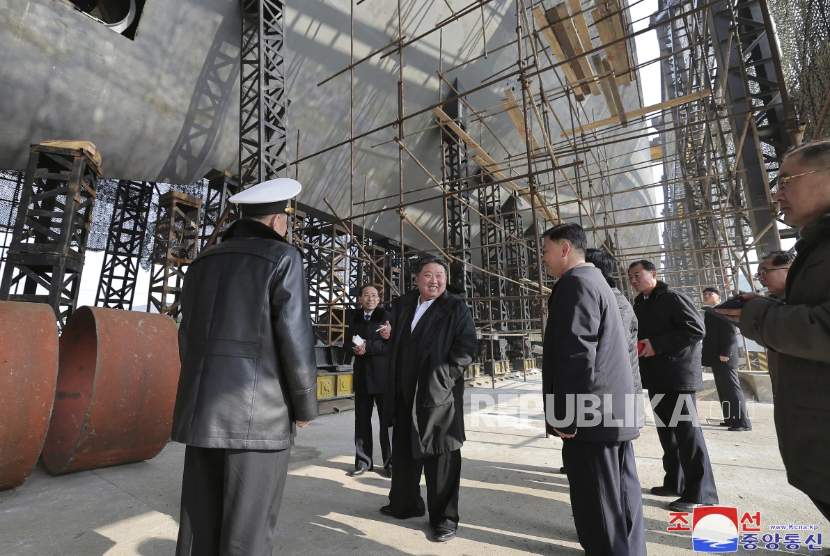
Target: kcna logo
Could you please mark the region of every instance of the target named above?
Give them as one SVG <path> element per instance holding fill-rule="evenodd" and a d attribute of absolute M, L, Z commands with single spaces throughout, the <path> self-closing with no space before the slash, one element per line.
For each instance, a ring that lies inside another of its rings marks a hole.
<path fill-rule="evenodd" d="M 731 507 L 712 506 L 710 507 L 699 507 L 694 509 L 692 526 L 693 548 L 696 552 L 709 552 L 713 553 L 736 552 L 738 548 L 738 517 L 737 508 Z"/>

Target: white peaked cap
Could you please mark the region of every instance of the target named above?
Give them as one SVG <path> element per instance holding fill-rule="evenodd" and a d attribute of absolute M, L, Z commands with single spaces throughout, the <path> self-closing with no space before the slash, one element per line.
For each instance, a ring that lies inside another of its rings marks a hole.
<path fill-rule="evenodd" d="M 301 192 L 302 186 L 298 181 L 288 178 L 279 178 L 263 182 L 248 188 L 230 197 L 228 201 L 238 204 L 264 204 L 287 200 L 293 198 Z"/>
<path fill-rule="evenodd" d="M 230 197 L 229 201 L 242 206 L 243 215 L 260 215 L 279 214 L 285 212 L 289 200 L 299 194 L 303 187 L 298 181 L 288 178 L 278 178 L 260 183 Z"/>

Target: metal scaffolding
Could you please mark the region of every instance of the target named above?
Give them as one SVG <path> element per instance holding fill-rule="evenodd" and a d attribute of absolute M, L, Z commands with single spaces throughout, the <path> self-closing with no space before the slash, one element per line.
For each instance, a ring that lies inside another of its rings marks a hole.
<path fill-rule="evenodd" d="M 422 251 L 444 255 L 451 264 L 451 281 L 465 289 L 490 359 L 499 360 L 505 354 L 483 335 L 519 332 L 509 351 L 528 355 L 528 341 L 539 341 L 544 326 L 550 285 L 537 252 L 544 229 L 563 220 L 581 222 L 596 246 L 610 251 L 623 273 L 630 262 L 646 257 L 656 261 L 668 283 L 696 298 L 704 286 L 736 287 L 739 272 L 752 284 L 753 253 L 780 247 L 778 221 L 770 193 L 783 152 L 800 141 L 800 126 L 785 87 L 767 0 L 681 0 L 662 3 L 648 21 L 633 22 L 625 0 L 579 1 L 515 0 L 516 38 L 446 69 L 440 54 L 438 103 L 408 110 L 403 99 L 404 56 L 409 46 L 433 34 L 441 35 L 447 26 L 466 17 L 471 25 L 489 0 L 475 0 L 415 37 L 403 36 L 399 1 L 397 38 L 358 61 L 354 61 L 354 11 L 359 3 L 352 2 L 352 53 L 349 66 L 320 82 L 319 87 L 348 72 L 351 86 L 351 124 L 349 138 L 293 160 L 297 166 L 347 144 L 350 150 L 350 214 L 333 216 L 326 225 L 342 224 L 353 233 L 355 221 L 393 211 L 401 217 L 400 233 L 384 259 L 385 276 L 397 291 L 407 290 L 405 228 L 433 247 Z M 393 58 L 398 62 L 398 117 L 360 133 L 354 131 L 354 69 L 372 58 Z M 395 139 L 370 145 L 397 144 L 400 170 L 398 193 L 375 199 L 355 201 L 355 144 L 394 128 Z M 654 63 L 661 67 L 662 97 L 658 104 L 632 109 L 623 104 L 622 88 L 638 86 L 639 70 Z M 516 53 L 515 62 L 464 91 L 453 72 L 506 48 Z M 445 208 L 443 243 L 422 229 L 409 215 L 411 207 L 440 200 Z M 411 137 L 439 129 L 441 174 L 436 178 L 410 148 Z M 506 112 L 524 141 L 524 152 L 509 152 L 489 122 Z M 635 54 L 634 37 L 656 30 L 661 52 L 651 60 Z M 407 191 L 403 184 L 403 159 L 414 162 L 430 181 L 429 186 Z M 478 90 L 499 87 L 506 98 L 497 106 L 474 107 L 469 98 Z M 621 161 L 608 153 L 620 144 L 646 145 L 640 158 Z M 592 96 L 604 99 L 610 118 L 593 117 L 584 110 L 584 100 Z M 488 151 L 469 134 L 472 126 L 505 149 L 501 155 Z M 662 179 L 637 181 L 628 176 L 662 166 Z M 363 269 L 370 258 L 380 267 L 379 258 L 351 248 L 350 257 Z M 431 113 L 436 117 L 432 124 L 417 130 L 407 129 L 415 117 Z M 619 242 L 622 233 L 642 239 L 641 247 Z M 479 234 L 470 233 L 473 213 L 478 216 Z M 633 205 L 620 196 L 636 194 L 641 201 Z"/>
<path fill-rule="evenodd" d="M 581 223 L 595 247 L 607 249 L 617 260 L 624 285 L 627 265 L 641 258 L 653 259 L 668 284 L 697 298 L 706 285 L 731 290 L 740 282 L 755 287 L 752 267 L 760 252 L 780 248 L 782 229 L 771 195 L 784 152 L 801 141 L 804 129 L 784 78 L 800 80 L 811 87 L 798 89 L 792 98 L 809 99 L 808 128 L 815 139 L 826 128 L 830 102 L 820 78 L 807 79 L 808 68 L 830 66 L 823 49 L 827 32 L 826 20 L 807 17 L 820 10 L 811 0 L 795 0 L 796 8 L 786 10 L 784 0 L 660 0 L 656 14 L 633 22 L 630 0 L 520 0 L 496 6 L 491 0 L 469 0 L 425 31 L 405 33 L 406 10 L 399 0 L 390 42 L 357 60 L 355 56 L 355 13 L 371 4 L 351 0 L 349 64 L 317 85 L 349 79 L 349 137 L 300 157 L 300 131 L 293 161 L 288 158 L 284 28 L 285 4 L 272 0 L 242 0 L 242 22 L 239 187 L 290 173 L 336 149 L 348 147 L 348 214 L 338 214 L 326 198 L 331 213 L 294 207 L 292 240 L 305 255 L 315 329 L 321 343 L 343 343 L 347 309 L 353 307 L 360 284 L 377 284 L 386 302 L 412 289 L 411 266 L 421 253 L 442 254 L 451 265 L 451 283 L 463 288 L 490 360 L 502 363 L 511 353 L 529 358 L 529 343 L 541 340 L 551 285 L 538 254 L 543 231 L 561 221 Z M 396 81 L 396 117 L 355 132 L 355 68 L 380 59 L 394 60 L 387 70 Z M 437 103 L 426 106 L 405 103 L 405 55 L 426 38 L 438 53 Z M 201 233 L 183 262 L 211 244 L 232 215 L 226 200 L 238 184 L 228 173 L 211 175 L 202 219 L 184 227 L 190 232 L 201 222 Z M 366 175 L 356 184 L 356 145 L 371 165 L 372 147 L 397 146 L 397 188 L 367 199 Z M 798 60 L 780 59 L 773 16 L 821 28 L 800 43 L 789 34 L 785 51 L 798 53 Z M 444 68 L 443 35 L 461 21 L 467 31 L 480 25 L 463 58 Z M 460 70 L 484 62 L 495 52 L 511 63 L 463 89 L 458 80 Z M 488 41 L 485 8 L 515 19 L 515 34 L 498 45 Z M 639 71 L 655 64 L 661 71 L 661 102 L 644 106 Z M 395 237 L 379 237 L 366 222 L 385 213 L 401 221 Z M 648 58 L 635 51 L 634 38 L 655 31 L 660 52 Z M 444 206 L 444 218 L 432 218 L 428 230 L 417 217 L 427 206 Z M 475 106 L 476 93 L 485 90 L 503 96 L 494 106 Z M 404 188 L 404 161 L 408 171 L 422 173 L 426 186 Z M 506 116 L 523 143 L 503 140 Z M 109 262 L 134 251 L 107 247 Z M 505 369 L 495 363 L 486 368 L 496 375 Z M 123 286 L 119 303 L 125 305 L 129 287 Z M 170 231 L 163 218 L 156 233 Z M 660 178 L 644 178 L 657 168 Z"/>

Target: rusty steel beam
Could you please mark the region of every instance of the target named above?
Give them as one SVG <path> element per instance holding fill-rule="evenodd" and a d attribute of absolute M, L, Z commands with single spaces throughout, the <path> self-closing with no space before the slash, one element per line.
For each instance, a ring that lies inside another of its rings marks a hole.
<path fill-rule="evenodd" d="M 0 490 L 16 487 L 24 482 L 35 466 L 45 439 L 53 402 L 58 368 L 58 332 L 54 313 L 49 305 L 36 303 L 0 302 L 0 352 L 2 356 L 0 366 Z"/>
<path fill-rule="evenodd" d="M 60 340 L 60 359 L 55 402 L 42 454 L 48 473 L 58 474 L 146 460 L 155 457 L 165 446 L 170 436 L 173 411 L 180 369 L 176 325 L 170 317 L 147 313 L 89 307 L 81 307 L 68 321 Z"/>

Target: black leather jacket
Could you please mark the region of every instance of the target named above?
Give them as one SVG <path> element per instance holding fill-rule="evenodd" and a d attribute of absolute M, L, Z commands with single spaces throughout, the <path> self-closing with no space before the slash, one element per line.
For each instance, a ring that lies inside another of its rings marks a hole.
<path fill-rule="evenodd" d="M 290 447 L 295 433 L 295 421 L 310 421 L 318 416 L 314 346 L 307 285 L 301 253 L 268 227 L 255 221 L 244 219 L 234 223 L 225 234 L 222 242 L 200 254 L 187 270 L 181 296 L 183 317 L 179 331 L 179 349 L 182 366 L 174 412 L 172 440 L 199 447 L 258 450 L 281 450 Z"/>

